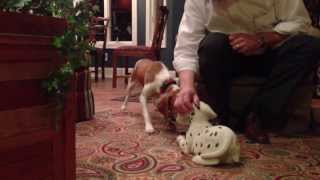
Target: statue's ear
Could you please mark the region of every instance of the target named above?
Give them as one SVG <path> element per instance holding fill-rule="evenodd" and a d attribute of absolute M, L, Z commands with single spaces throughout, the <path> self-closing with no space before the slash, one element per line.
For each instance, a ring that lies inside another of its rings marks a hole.
<path fill-rule="evenodd" d="M 213 119 L 217 117 L 217 115 L 212 109 L 209 105 L 201 101 L 200 102 L 200 110 L 206 113 L 209 119 Z"/>
<path fill-rule="evenodd" d="M 177 114 L 176 121 L 178 124 L 185 125 L 189 125 L 190 123 L 190 119 L 191 117 L 187 115 L 185 115 Z"/>

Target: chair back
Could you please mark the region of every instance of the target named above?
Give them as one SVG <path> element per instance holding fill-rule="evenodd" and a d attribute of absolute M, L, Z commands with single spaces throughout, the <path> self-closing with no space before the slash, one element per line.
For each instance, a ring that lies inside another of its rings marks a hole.
<path fill-rule="evenodd" d="M 99 17 L 93 17 L 91 20 L 90 24 L 89 33 L 89 42 L 92 47 L 94 47 L 95 46 L 97 41 L 103 41 L 103 49 L 106 49 L 106 43 L 107 33 L 108 27 L 110 20 L 109 18 Z"/>
<path fill-rule="evenodd" d="M 157 20 L 155 27 L 152 42 L 152 46 L 150 47 L 156 51 L 157 60 L 160 60 L 160 53 L 161 45 L 163 38 L 164 31 L 168 18 L 169 11 L 167 7 L 165 6 L 160 6 L 159 9 L 158 13 Z"/>
<path fill-rule="evenodd" d="M 312 21 L 312 25 L 317 28 L 320 29 L 320 0 L 304 0 L 304 2 L 309 13 Z"/>

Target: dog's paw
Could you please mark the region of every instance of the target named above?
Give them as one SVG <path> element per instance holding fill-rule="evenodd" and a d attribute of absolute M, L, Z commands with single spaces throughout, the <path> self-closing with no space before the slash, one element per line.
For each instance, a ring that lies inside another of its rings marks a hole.
<path fill-rule="evenodd" d="M 146 127 L 145 130 L 146 133 L 151 134 L 155 132 L 154 128 L 152 127 Z"/>
<path fill-rule="evenodd" d="M 121 111 L 125 111 L 126 110 L 126 106 L 124 105 L 122 105 L 120 109 Z"/>
<path fill-rule="evenodd" d="M 177 136 L 176 140 L 178 143 L 186 139 L 185 138 L 183 135 L 178 135 L 180 136 Z"/>
<path fill-rule="evenodd" d="M 192 161 L 198 163 L 198 164 L 202 164 L 203 159 L 202 159 L 200 155 L 194 155 L 192 159 Z"/>

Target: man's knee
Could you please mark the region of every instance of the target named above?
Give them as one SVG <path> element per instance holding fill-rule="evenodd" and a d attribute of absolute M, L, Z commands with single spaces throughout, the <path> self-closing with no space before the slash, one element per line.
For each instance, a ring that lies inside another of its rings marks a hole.
<path fill-rule="evenodd" d="M 283 45 L 279 52 L 283 55 L 295 57 L 298 57 L 296 58 L 292 58 L 292 60 L 298 60 L 302 63 L 306 65 L 314 65 L 320 62 L 320 38 L 315 37 L 301 34 L 302 35 L 297 35 L 291 38 L 283 44 Z M 300 60 L 303 59 L 303 61 Z"/>
<path fill-rule="evenodd" d="M 313 66 L 318 64 L 320 60 L 320 38 L 304 35 L 302 35 L 301 38 L 304 38 L 303 51 L 303 52 L 306 57 L 307 62 L 308 60 L 308 64 Z"/>
<path fill-rule="evenodd" d="M 199 50 L 198 52 L 200 56 L 204 54 L 207 55 L 214 55 L 222 52 L 228 50 L 226 49 L 230 48 L 229 42 L 228 35 L 221 33 L 209 33 L 201 42 L 199 46 Z"/>
<path fill-rule="evenodd" d="M 307 55 L 311 55 L 315 57 L 319 57 L 320 55 L 320 38 L 315 37 L 307 35 L 295 35 L 297 36 L 292 37 L 292 39 L 288 41 L 288 44 L 292 44 L 290 45 L 297 49 L 294 50 L 297 52 L 305 53 Z"/>
<path fill-rule="evenodd" d="M 227 62 L 226 58 L 225 60 L 225 55 L 229 50 L 230 52 L 231 48 L 229 44 L 228 36 L 226 34 L 218 33 L 209 33 L 202 41 L 199 46 L 199 52 L 198 50 L 199 60 L 200 70 L 208 69 L 212 70 L 212 68 L 221 68 L 221 66 L 224 66 Z"/>

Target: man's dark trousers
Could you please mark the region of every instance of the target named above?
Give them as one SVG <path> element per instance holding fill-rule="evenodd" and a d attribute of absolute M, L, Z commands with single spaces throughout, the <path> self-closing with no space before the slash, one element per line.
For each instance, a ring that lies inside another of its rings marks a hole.
<path fill-rule="evenodd" d="M 276 117 L 280 117 L 287 105 L 288 100 L 296 89 L 299 83 L 315 69 L 320 59 L 320 39 L 306 35 L 298 35 L 291 37 L 280 46 L 275 48 L 266 50 L 263 54 L 259 55 L 247 56 L 240 54 L 233 50 L 229 43 L 228 35 L 220 33 L 209 33 L 201 42 L 198 50 L 199 60 L 199 69 L 202 82 L 204 85 L 208 95 L 204 100 L 200 95 L 200 99 L 206 101 L 218 114 L 223 124 L 228 125 L 230 113 L 230 97 L 231 83 L 234 78 L 245 75 L 263 77 L 267 79 L 257 93 L 251 100 L 243 116 L 244 117 L 250 112 L 255 113 L 261 120 L 261 124 L 262 128 L 280 128 L 274 126 L 283 126 L 285 123 L 285 119 L 280 120 Z"/>

